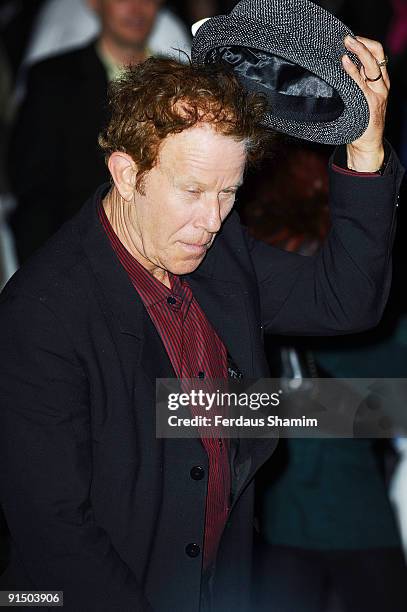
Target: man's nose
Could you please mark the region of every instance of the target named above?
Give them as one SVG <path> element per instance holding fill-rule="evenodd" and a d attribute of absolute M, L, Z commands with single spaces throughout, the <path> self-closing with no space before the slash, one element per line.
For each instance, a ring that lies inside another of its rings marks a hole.
<path fill-rule="evenodd" d="M 199 221 L 199 225 L 204 228 L 207 232 L 212 234 L 217 232 L 220 230 L 222 223 L 220 201 L 219 203 L 219 198 L 215 196 L 206 199 L 202 209 Z"/>

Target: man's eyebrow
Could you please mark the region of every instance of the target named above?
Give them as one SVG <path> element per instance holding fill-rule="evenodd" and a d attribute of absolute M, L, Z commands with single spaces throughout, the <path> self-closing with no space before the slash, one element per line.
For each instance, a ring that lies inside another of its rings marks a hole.
<path fill-rule="evenodd" d="M 224 188 L 222 191 L 232 190 L 232 189 L 236 190 L 240 188 L 243 184 L 244 180 L 242 178 L 239 182 L 234 185 L 229 186 Z"/>
<path fill-rule="evenodd" d="M 174 183 L 182 185 L 196 186 L 199 187 L 205 187 L 205 185 L 197 179 L 191 176 L 192 177 L 177 177 L 177 175 L 174 179 Z"/>
<path fill-rule="evenodd" d="M 180 185 L 192 186 L 204 189 L 208 186 L 197 179 L 191 176 L 192 177 L 175 177 L 174 182 L 175 184 Z M 222 191 L 234 189 L 238 190 L 237 189 L 243 185 L 244 180 L 242 177 L 236 184 L 225 187 Z"/>
<path fill-rule="evenodd" d="M 197 179 L 192 177 L 185 177 L 187 178 L 182 178 L 178 179 L 178 182 L 185 185 L 191 185 L 204 188 L 206 185 Z"/>

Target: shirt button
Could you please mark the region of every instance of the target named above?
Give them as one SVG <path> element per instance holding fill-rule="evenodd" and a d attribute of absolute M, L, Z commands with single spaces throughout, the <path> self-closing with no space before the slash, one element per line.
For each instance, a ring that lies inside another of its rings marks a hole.
<path fill-rule="evenodd" d="M 201 480 L 204 478 L 205 474 L 205 470 L 200 466 L 195 466 L 191 469 L 190 474 L 192 479 L 197 480 Z"/>
<path fill-rule="evenodd" d="M 198 557 L 201 551 L 200 546 L 195 543 L 191 543 L 186 546 L 185 551 L 188 556 L 192 558 L 194 558 Z"/>
<path fill-rule="evenodd" d="M 176 304 L 176 299 L 172 296 L 171 296 L 167 298 L 167 302 L 169 305 L 173 305 Z"/>
<path fill-rule="evenodd" d="M 204 371 L 200 371 L 198 374 L 199 379 L 204 379 L 205 377 L 205 373 Z"/>

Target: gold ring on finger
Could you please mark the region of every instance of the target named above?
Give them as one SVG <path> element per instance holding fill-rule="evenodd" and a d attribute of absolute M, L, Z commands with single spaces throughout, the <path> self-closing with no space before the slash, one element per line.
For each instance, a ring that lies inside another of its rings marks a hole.
<path fill-rule="evenodd" d="M 377 63 L 379 67 L 386 66 L 388 64 L 389 60 L 388 56 L 386 55 L 384 59 L 380 61 L 378 60 L 376 60 Z"/>

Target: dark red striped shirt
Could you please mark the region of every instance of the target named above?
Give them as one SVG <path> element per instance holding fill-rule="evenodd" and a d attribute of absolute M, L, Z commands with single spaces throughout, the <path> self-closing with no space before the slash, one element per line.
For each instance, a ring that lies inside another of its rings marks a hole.
<path fill-rule="evenodd" d="M 169 273 L 171 289 L 168 288 L 151 274 L 128 252 L 115 233 L 107 217 L 102 204 L 99 208 L 99 217 L 114 250 L 142 301 L 161 338 L 174 370 L 175 374 L 178 378 L 228 378 L 227 350 L 192 294 L 192 290 L 184 279 Z M 205 569 L 214 561 L 221 536 L 228 517 L 231 485 L 231 480 L 227 441 L 216 438 L 200 438 L 207 453 L 209 466 L 205 521 L 203 565 Z"/>

